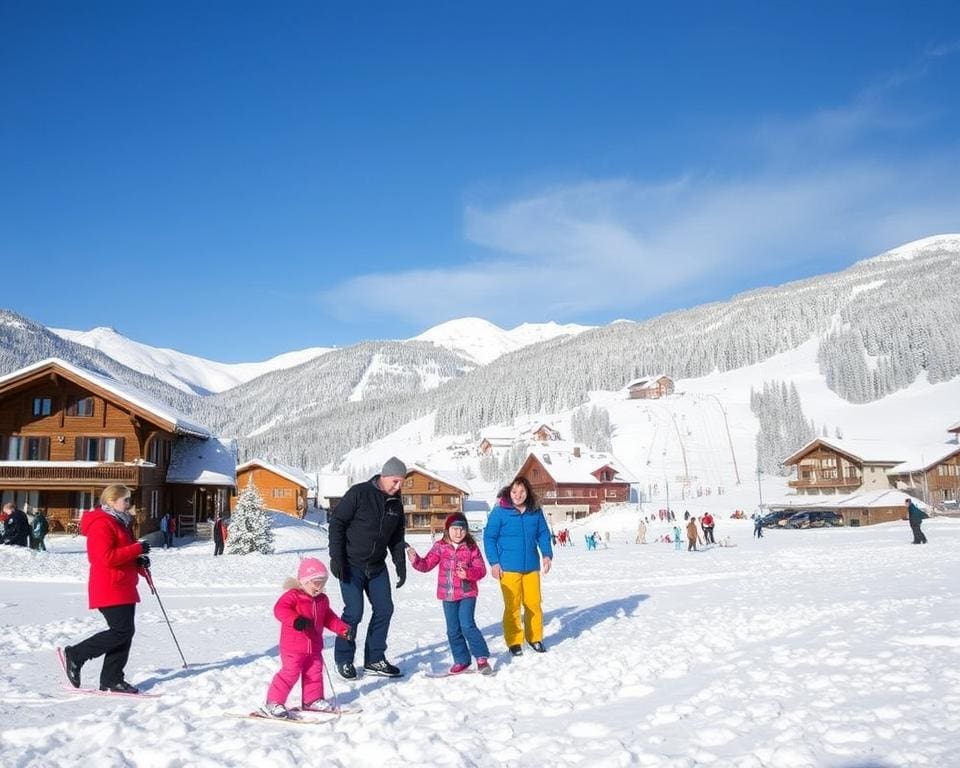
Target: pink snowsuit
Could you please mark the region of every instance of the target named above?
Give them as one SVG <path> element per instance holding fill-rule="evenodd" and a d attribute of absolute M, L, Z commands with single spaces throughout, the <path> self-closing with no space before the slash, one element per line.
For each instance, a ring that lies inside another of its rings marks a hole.
<path fill-rule="evenodd" d="M 302 676 L 302 704 L 307 705 L 324 698 L 323 663 L 321 652 L 323 648 L 322 632 L 325 627 L 341 636 L 350 628 L 330 608 L 328 596 L 322 593 L 313 598 L 303 591 L 296 580 L 289 580 L 283 585 L 289 589 L 281 595 L 274 607 L 274 614 L 281 623 L 281 632 L 279 646 L 282 668 L 274 677 L 268 690 L 267 702 L 285 704 L 292 688 Z M 304 631 L 297 631 L 293 625 L 298 616 L 310 619 L 313 623 Z"/>
<path fill-rule="evenodd" d="M 439 564 L 437 590 L 437 598 L 446 601 L 458 601 L 466 598 L 479 596 L 477 582 L 485 577 L 487 571 L 479 546 L 472 549 L 465 542 L 455 545 L 441 539 L 435 543 L 424 557 L 417 556 L 412 564 L 415 569 L 422 572 L 428 572 Z M 465 567 L 466 579 L 460 579 L 455 573 L 457 566 Z"/>

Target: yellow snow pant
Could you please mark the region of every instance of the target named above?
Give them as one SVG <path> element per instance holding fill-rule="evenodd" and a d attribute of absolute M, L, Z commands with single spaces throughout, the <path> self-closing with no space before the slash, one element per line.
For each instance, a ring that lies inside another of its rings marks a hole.
<path fill-rule="evenodd" d="M 504 601 L 503 634 L 507 646 L 521 645 L 525 636 L 528 643 L 543 641 L 543 617 L 541 605 L 540 574 L 538 570 L 527 573 L 503 572 L 500 581 Z M 521 627 L 520 618 L 521 604 L 524 609 L 524 626 Z"/>

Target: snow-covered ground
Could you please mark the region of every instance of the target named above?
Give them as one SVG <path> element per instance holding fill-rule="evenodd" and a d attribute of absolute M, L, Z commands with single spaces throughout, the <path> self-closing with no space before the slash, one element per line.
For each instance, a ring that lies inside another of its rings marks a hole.
<path fill-rule="evenodd" d="M 136 700 L 72 695 L 65 690 L 53 647 L 78 640 L 103 626 L 99 613 L 86 611 L 84 539 L 52 536 L 50 553 L 0 547 L 0 643 L 5 651 L 0 677 L 3 722 L 0 762 L 3 766 L 474 766 L 741 766 L 745 768 L 815 766 L 960 766 L 960 521 L 937 519 L 926 522 L 929 545 L 912 547 L 906 522 L 851 529 L 772 531 L 756 542 L 749 521 L 718 520 L 717 538 L 729 536 L 735 545 L 690 554 L 663 543 L 633 544 L 636 513 L 621 511 L 592 517 L 573 534 L 576 547 L 558 550 L 553 571 L 544 579 L 547 654 L 507 659 L 500 631 L 501 600 L 494 581 L 482 581 L 477 617 L 495 655 L 496 676 L 429 679 L 422 670 L 450 664 L 433 574 L 410 573 L 406 586 L 397 592 L 388 656 L 408 673 L 398 682 L 372 677 L 351 685 L 333 677 L 340 703 L 362 706 L 362 711 L 328 724 L 299 727 L 229 718 L 260 705 L 277 664 L 278 626 L 271 611 L 284 577 L 294 572 L 301 552 L 326 557 L 324 532 L 316 526 L 288 521 L 277 531 L 278 555 L 212 558 L 212 544 L 195 544 L 153 554 L 156 584 L 190 666 L 184 671 L 155 598 L 144 587 L 127 678 L 161 698 Z M 582 544 L 584 530 L 610 531 L 610 547 L 589 553 Z M 84 684 L 96 684 L 99 660 L 84 668 Z M 647 536 L 651 541 L 668 527 L 657 522 Z M 342 606 L 335 582 L 330 590 L 335 609 Z M 422 553 L 428 541 L 413 536 L 411 541 Z"/>

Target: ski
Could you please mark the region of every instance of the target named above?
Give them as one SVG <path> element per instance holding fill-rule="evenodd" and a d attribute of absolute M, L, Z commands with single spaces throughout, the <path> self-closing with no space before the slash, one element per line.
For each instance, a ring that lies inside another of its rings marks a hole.
<path fill-rule="evenodd" d="M 309 710 L 304 710 L 298 707 L 288 709 L 288 712 L 294 713 L 295 716 L 306 719 L 313 715 L 327 716 L 330 715 L 336 716 L 358 714 L 362 712 L 361 707 L 349 706 L 345 706 L 335 707 L 331 706 L 322 710 L 315 709 Z"/>
<path fill-rule="evenodd" d="M 246 713 L 237 713 L 227 712 L 227 716 L 234 718 L 276 723 L 287 725 L 317 725 L 334 722 L 336 717 L 329 717 L 325 719 L 314 719 L 296 716 L 278 717 L 273 717 L 257 711 Z"/>
<path fill-rule="evenodd" d="M 129 699 L 153 699 L 160 698 L 162 694 L 140 693 L 127 693 L 112 691 L 104 691 L 88 688 L 74 688 L 69 684 L 62 687 L 66 692 L 72 694 L 92 696 L 115 697 L 119 697 Z"/>

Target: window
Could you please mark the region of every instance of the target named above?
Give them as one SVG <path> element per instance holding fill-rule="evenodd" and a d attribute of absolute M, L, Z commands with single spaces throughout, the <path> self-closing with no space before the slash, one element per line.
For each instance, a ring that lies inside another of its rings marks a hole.
<path fill-rule="evenodd" d="M 410 477 L 404 480 L 404 487 L 408 488 L 412 488 L 414 484 L 414 480 L 413 477 Z"/>
<path fill-rule="evenodd" d="M 11 461 L 44 461 L 49 460 L 49 437 L 34 437 L 13 435 L 8 439 L 5 459 Z"/>
<path fill-rule="evenodd" d="M 428 490 L 438 490 L 439 486 L 437 482 L 435 481 L 428 481 Z"/>
<path fill-rule="evenodd" d="M 33 398 L 32 416 L 48 416 L 51 414 L 52 404 L 51 398 L 41 397 Z"/>
<path fill-rule="evenodd" d="M 430 528 L 430 515 L 416 514 L 412 516 L 412 527 L 417 528 Z"/>
<path fill-rule="evenodd" d="M 412 496 L 408 495 L 402 495 L 402 502 L 404 507 L 413 506 L 414 502 Z"/>
<path fill-rule="evenodd" d="M 420 500 L 420 508 L 423 509 L 429 508 L 431 504 L 431 495 L 421 495 Z"/>
<path fill-rule="evenodd" d="M 452 495 L 447 497 L 447 503 L 451 505 L 457 505 L 458 503 L 458 497 L 454 495 Z"/>
<path fill-rule="evenodd" d="M 592 498 L 596 498 L 597 496 L 597 489 L 593 488 L 589 489 L 589 497 Z"/>
<path fill-rule="evenodd" d="M 292 489 L 288 488 L 273 488 L 272 491 L 272 498 L 288 498 L 292 497 Z"/>
<path fill-rule="evenodd" d="M 75 441 L 75 460 L 82 461 L 92 461 L 119 462 L 123 461 L 124 445 L 124 437 L 77 437 Z"/>
<path fill-rule="evenodd" d="M 605 497 L 608 498 L 616 498 L 617 494 L 617 493 L 616 489 L 606 489 L 605 493 Z"/>
<path fill-rule="evenodd" d="M 149 513 L 151 518 L 154 519 L 158 518 L 160 503 L 160 494 L 159 490 L 155 489 L 151 491 Z"/>
<path fill-rule="evenodd" d="M 538 468 L 534 468 L 532 473 L 534 479 L 539 479 L 540 475 L 540 471 Z"/>
<path fill-rule="evenodd" d="M 78 399 L 74 398 L 70 400 L 67 409 L 67 416 L 92 417 L 94 414 L 94 402 L 92 397 L 87 397 Z"/>

